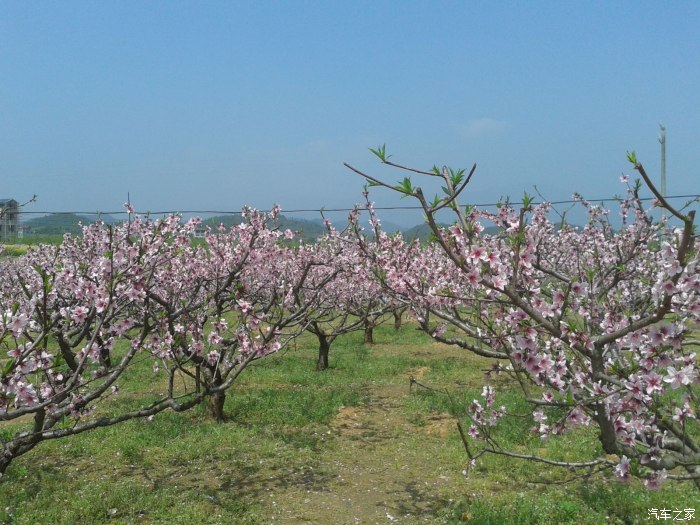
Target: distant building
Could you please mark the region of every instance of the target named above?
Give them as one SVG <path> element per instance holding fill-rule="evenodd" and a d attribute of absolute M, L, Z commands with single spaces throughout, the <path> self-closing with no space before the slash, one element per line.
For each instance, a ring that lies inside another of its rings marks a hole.
<path fill-rule="evenodd" d="M 13 199 L 0 199 L 0 241 L 6 242 L 17 238 L 19 231 L 19 203 Z"/>
<path fill-rule="evenodd" d="M 207 229 L 205 226 L 199 225 L 195 227 L 195 230 L 193 236 L 196 238 L 205 238 L 205 237 L 207 233 Z"/>

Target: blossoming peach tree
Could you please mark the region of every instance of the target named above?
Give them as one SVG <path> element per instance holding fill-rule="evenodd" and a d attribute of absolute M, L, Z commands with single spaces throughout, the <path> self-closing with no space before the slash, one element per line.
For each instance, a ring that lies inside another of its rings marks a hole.
<path fill-rule="evenodd" d="M 582 229 L 550 221 L 548 203 L 535 205 L 527 194 L 520 210 L 505 203 L 494 213 L 461 206 L 456 202 L 475 172 L 444 169 L 418 170 L 393 163 L 383 147 L 372 151 L 385 165 L 441 181 L 443 194 L 430 201 L 408 176 L 395 186 L 347 165 L 373 186 L 381 186 L 418 200 L 436 241 L 424 247 L 382 234 L 374 250 L 366 251 L 383 286 L 412 309 L 422 329 L 437 340 L 494 360 L 479 399 L 474 399 L 466 415 L 469 422 L 466 431 L 459 427 L 472 465 L 484 453 L 500 454 L 578 470 L 581 476 L 608 470 L 623 482 L 637 476 L 653 489 L 666 479 L 691 480 L 700 488 L 700 427 L 697 420 L 700 384 L 696 351 L 700 342 L 696 336 L 700 317 L 699 245 L 694 228 L 695 211 L 674 208 L 657 190 L 632 152 L 628 159 L 669 216 L 655 222 L 639 197 L 641 181 L 632 184 L 623 176 L 628 192 L 620 201 L 620 227 L 612 228 L 608 210 L 576 197 L 588 213 L 588 222 Z M 595 426 L 600 446 L 593 456 L 579 462 L 559 461 L 542 456 L 523 454 L 504 448 L 492 431 L 510 413 L 497 403 L 497 391 L 489 381 L 496 374 L 507 375 L 529 405 L 533 432 L 544 440 L 580 426 Z M 435 215 L 441 210 L 451 210 L 455 222 L 448 228 L 439 227 Z M 498 227 L 498 234 L 486 235 L 483 226 L 488 221 Z"/>
<path fill-rule="evenodd" d="M 364 329 L 365 343 L 373 343 L 372 335 L 374 327 L 381 322 L 383 317 L 391 307 L 382 288 L 373 276 L 369 265 L 355 242 L 349 228 L 340 232 L 336 230 L 327 221 L 328 233 L 324 236 L 319 238 L 315 244 L 305 246 L 311 257 L 320 261 L 328 261 L 328 265 L 315 268 L 317 274 L 309 281 L 321 283 L 319 287 L 308 287 L 296 300 L 303 302 L 303 293 L 319 293 L 315 309 L 307 309 L 307 330 L 316 336 L 319 343 L 318 370 L 325 370 L 329 365 L 329 354 L 332 343 L 341 335 Z M 349 226 L 353 224 L 358 211 L 352 210 Z M 328 273 L 332 271 L 332 279 Z"/>
<path fill-rule="evenodd" d="M 244 208 L 242 224 L 208 234 L 202 246 L 191 243 L 197 219 L 183 224 L 176 215 L 156 222 L 130 214 L 130 221 L 115 227 L 98 224 L 84 227 L 82 236 L 67 236 L 59 247 L 40 246 L 14 262 L 5 263 L 0 274 L 0 340 L 5 356 L 0 361 L 0 421 L 12 423 L 0 433 L 0 474 L 13 460 L 43 442 L 136 418 L 151 417 L 164 410 L 184 411 L 208 400 L 211 414 L 222 420 L 224 394 L 249 363 L 279 349 L 303 329 L 300 316 L 283 308 L 283 298 L 303 286 L 306 273 L 276 272 L 274 263 L 289 259 L 289 249 L 278 241 L 283 234 L 270 227 L 280 211 L 277 207 L 268 215 Z M 119 404 L 118 396 L 128 370 L 138 366 L 154 369 L 156 389 L 141 383 L 136 393 L 142 396 L 142 406 L 136 410 Z M 115 403 L 103 402 L 111 396 Z"/>

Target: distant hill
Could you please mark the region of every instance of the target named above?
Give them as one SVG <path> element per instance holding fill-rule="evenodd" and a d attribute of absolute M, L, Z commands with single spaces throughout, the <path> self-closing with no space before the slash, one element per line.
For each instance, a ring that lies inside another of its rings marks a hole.
<path fill-rule="evenodd" d="M 300 231 L 305 241 L 309 242 L 314 241 L 319 237 L 327 233 L 327 228 L 320 219 L 305 219 L 291 218 L 281 215 L 279 221 L 281 230 L 289 229 L 293 231 Z"/>
<path fill-rule="evenodd" d="M 406 241 L 411 242 L 417 239 L 424 243 L 429 240 L 434 236 L 430 228 L 427 224 L 423 223 L 412 227 L 408 229 L 403 232 L 403 236 Z M 444 227 L 448 227 L 449 225 L 441 223 L 437 226 Z"/>
<path fill-rule="evenodd" d="M 308 219 L 292 218 L 281 215 L 278 217 L 279 229 L 283 231 L 287 229 L 300 232 L 303 239 L 307 242 L 312 242 L 327 232 L 326 228 L 320 219 Z M 241 215 L 237 214 L 235 215 L 221 215 L 208 218 L 202 220 L 203 225 L 215 228 L 222 224 L 226 227 L 230 227 L 242 223 Z"/>
<path fill-rule="evenodd" d="M 390 234 L 398 232 L 403 232 L 406 228 L 399 225 L 399 224 L 389 221 L 381 220 L 382 230 Z"/>
<path fill-rule="evenodd" d="M 65 233 L 77 234 L 81 233 L 80 224 L 86 225 L 91 224 L 100 220 L 108 224 L 114 224 L 120 221 L 109 215 L 97 215 L 87 216 L 70 213 L 56 213 L 40 217 L 36 217 L 22 222 L 24 226 L 29 228 L 29 235 L 61 235 Z"/>
<path fill-rule="evenodd" d="M 56 213 L 34 218 L 21 223 L 29 229 L 28 235 L 61 235 L 65 233 L 81 234 L 80 225 L 91 224 L 100 220 L 108 224 L 115 224 L 121 221 L 110 215 L 83 215 L 71 213 Z M 300 233 L 301 238 L 306 242 L 313 242 L 319 237 L 324 235 L 327 231 L 321 219 L 311 219 L 295 218 L 279 215 L 279 228 L 283 231 L 287 229 Z M 427 224 L 423 223 L 403 230 L 403 236 L 405 240 L 410 241 L 417 239 L 424 243 L 432 239 L 432 232 Z M 202 220 L 204 225 L 215 228 L 222 224 L 227 228 L 242 222 L 240 214 L 214 216 Z M 382 229 L 388 233 L 402 231 L 401 227 L 393 223 L 388 222 L 382 224 Z M 484 233 L 489 234 L 494 234 L 500 231 L 498 227 L 490 226 L 485 228 Z M 335 222 L 336 229 L 343 229 L 347 224 Z M 363 221 L 363 225 L 368 232 L 371 227 Z M 440 227 L 448 227 L 448 224 L 440 223 Z"/>
<path fill-rule="evenodd" d="M 412 241 L 417 239 L 422 242 L 426 242 L 433 238 L 433 232 L 427 224 L 423 223 L 415 226 L 404 231 L 403 236 L 406 241 Z M 493 235 L 499 233 L 501 229 L 495 226 L 489 226 L 484 228 L 483 234 Z M 438 226 L 445 228 L 450 226 L 444 223 L 439 223 Z"/>
<path fill-rule="evenodd" d="M 100 220 L 108 224 L 114 224 L 121 222 L 110 215 L 98 216 L 89 216 L 71 213 L 56 213 L 23 221 L 23 225 L 29 230 L 26 235 L 62 235 L 66 233 L 81 234 L 80 224 L 84 225 L 91 224 Z M 278 221 L 280 230 L 289 229 L 296 232 L 300 232 L 302 238 L 307 242 L 313 242 L 320 236 L 324 235 L 327 230 L 321 219 L 310 219 L 296 218 L 280 215 Z M 203 225 L 215 228 L 222 224 L 227 228 L 241 223 L 243 219 L 238 213 L 229 215 L 219 215 L 202 219 Z M 338 223 L 336 226 L 340 229 L 346 225 Z"/>

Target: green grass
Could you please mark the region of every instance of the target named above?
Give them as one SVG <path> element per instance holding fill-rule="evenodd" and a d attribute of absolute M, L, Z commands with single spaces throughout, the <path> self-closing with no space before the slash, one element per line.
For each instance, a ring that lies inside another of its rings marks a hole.
<path fill-rule="evenodd" d="M 468 462 L 454 423 L 471 400 L 480 397 L 485 360 L 436 344 L 409 324 L 396 333 L 389 324 L 375 329 L 376 345 L 365 346 L 360 332 L 337 339 L 331 349 L 329 370 L 315 372 L 316 340 L 307 334 L 281 353 L 252 364 L 226 396 L 226 423 L 211 422 L 201 407 L 185 413 L 162 412 L 152 421 L 138 420 L 43 444 L 13 463 L 0 484 L 0 524 L 176 524 L 351 523 L 388 523 L 387 513 L 400 519 L 400 523 L 545 524 L 649 523 L 647 508 L 697 508 L 697 491 L 688 484 L 667 484 L 660 492 L 648 492 L 636 482 L 624 485 L 600 477 L 560 485 L 569 473 L 534 463 L 486 455 L 466 477 L 462 473 Z M 532 423 L 524 418 L 500 423 L 495 433 L 500 442 L 515 450 L 560 459 L 589 459 L 600 452 L 594 430 L 586 429 L 543 442 L 527 432 Z M 136 394 L 145 386 L 157 394 L 162 388 L 145 361 L 128 373 L 121 394 L 109 399 L 99 410 L 113 412 L 144 403 Z M 512 384 L 499 383 L 496 402 L 517 413 L 525 408 Z M 409 376 L 434 390 L 409 385 Z"/>
<path fill-rule="evenodd" d="M 58 245 L 64 240 L 64 233 L 56 233 L 54 234 L 30 234 L 20 238 L 13 239 L 12 242 L 18 245 L 34 245 L 43 244 Z"/>
<path fill-rule="evenodd" d="M 0 247 L 0 257 L 18 257 L 22 256 L 26 254 L 28 250 L 28 246 L 24 245 L 13 244 Z"/>

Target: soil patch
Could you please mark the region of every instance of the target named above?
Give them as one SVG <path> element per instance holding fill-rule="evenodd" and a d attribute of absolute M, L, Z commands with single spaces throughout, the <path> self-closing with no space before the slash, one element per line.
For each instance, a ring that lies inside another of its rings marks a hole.
<path fill-rule="evenodd" d="M 439 415 L 430 419 L 425 427 L 419 428 L 407 421 L 400 408 L 410 394 L 408 385 L 379 385 L 369 393 L 369 401 L 361 407 L 342 407 L 330 425 L 331 447 L 324 462 L 327 470 L 323 486 L 300 486 L 290 491 L 280 490 L 273 497 L 272 523 L 309 524 L 348 524 L 435 523 L 435 513 L 448 505 L 452 497 L 458 497 L 463 488 L 464 481 L 456 467 L 452 470 L 431 459 L 447 446 L 444 438 L 454 429 L 454 419 L 446 415 Z"/>

